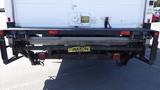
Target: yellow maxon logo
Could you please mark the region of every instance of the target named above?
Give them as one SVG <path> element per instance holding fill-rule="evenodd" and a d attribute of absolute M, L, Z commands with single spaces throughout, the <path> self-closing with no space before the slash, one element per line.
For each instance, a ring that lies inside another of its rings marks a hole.
<path fill-rule="evenodd" d="M 70 53 L 77 52 L 91 52 L 91 48 L 89 47 L 70 47 L 72 48 L 68 48 L 68 52 Z"/>

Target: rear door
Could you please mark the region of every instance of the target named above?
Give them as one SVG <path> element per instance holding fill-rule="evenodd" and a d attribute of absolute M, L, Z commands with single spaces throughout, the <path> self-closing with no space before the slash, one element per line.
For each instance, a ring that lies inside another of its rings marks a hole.
<path fill-rule="evenodd" d="M 106 17 L 109 17 L 109 22 L 113 28 L 141 28 L 143 23 L 145 7 L 145 0 L 118 0 L 120 1 L 114 0 L 13 0 L 14 10 L 16 26 L 25 27 L 62 27 L 66 28 L 76 26 L 91 28 L 103 28 L 104 26 L 104 22 Z"/>

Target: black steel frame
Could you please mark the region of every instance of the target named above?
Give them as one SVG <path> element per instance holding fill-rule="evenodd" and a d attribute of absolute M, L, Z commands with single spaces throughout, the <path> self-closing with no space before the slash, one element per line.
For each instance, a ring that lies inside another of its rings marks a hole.
<path fill-rule="evenodd" d="M 144 36 L 148 37 L 152 37 L 153 39 L 152 45 L 150 47 L 151 50 L 149 59 L 148 60 L 145 56 L 145 51 L 148 47 L 145 46 L 144 43 L 141 43 L 141 45 L 136 44 L 137 42 L 134 44 L 137 46 L 127 47 L 122 47 L 114 46 L 110 47 L 104 46 L 91 46 L 93 50 L 93 51 L 97 52 L 98 51 L 110 51 L 115 52 L 119 51 L 120 52 L 127 51 L 134 52 L 137 58 L 142 61 L 148 64 L 154 64 L 157 55 L 158 37 L 160 36 L 156 35 L 155 37 L 155 33 L 159 33 L 157 31 L 145 29 L 103 29 L 105 28 L 99 29 L 88 29 L 76 28 L 76 31 L 74 27 L 74 29 L 66 30 L 63 28 L 55 28 L 57 29 L 52 29 L 36 30 L 29 30 L 25 29 L 20 31 L 20 30 L 4 30 L 5 36 L 9 36 L 13 34 L 15 35 L 14 39 L 21 40 L 25 39 L 26 35 L 28 37 L 32 37 L 32 35 L 37 34 L 43 34 L 44 37 L 54 37 L 49 35 L 48 34 L 47 30 L 59 30 L 59 34 L 55 36 L 63 37 L 72 36 L 81 37 L 85 36 L 86 37 L 90 37 L 94 36 L 99 37 L 110 37 L 110 36 L 114 37 L 118 37 L 121 30 L 122 31 L 130 31 L 132 35 L 136 35 L 133 37 L 130 36 L 129 38 L 134 39 L 136 38 L 137 40 L 142 41 L 143 38 L 145 42 Z M 4 64 L 8 64 L 22 57 L 23 56 L 18 56 L 18 53 L 20 53 L 29 58 L 30 58 L 28 51 L 35 50 L 46 50 L 50 49 L 53 51 L 57 52 L 59 53 L 54 53 L 54 55 L 50 54 L 53 52 L 49 51 L 46 53 L 46 57 L 47 59 L 56 58 L 63 58 L 63 56 L 68 55 L 74 55 L 76 54 L 63 53 L 59 51 L 63 51 L 67 50 L 68 47 L 60 46 L 28 46 L 18 45 L 20 46 L 14 45 L 10 46 L 6 46 L 5 38 L 3 37 L 0 38 L 1 53 L 2 59 L 4 63 Z M 13 50 L 13 54 L 14 54 L 13 58 L 9 59 L 8 58 L 7 51 L 7 47 L 11 47 Z M 95 54 L 94 52 L 92 53 L 84 53 L 81 55 L 90 54 Z M 129 36 L 124 36 L 127 37 Z M 26 41 L 25 43 L 27 43 Z"/>

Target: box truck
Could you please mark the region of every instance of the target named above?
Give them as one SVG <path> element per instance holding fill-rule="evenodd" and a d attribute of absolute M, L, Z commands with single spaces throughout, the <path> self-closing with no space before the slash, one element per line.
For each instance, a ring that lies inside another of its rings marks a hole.
<path fill-rule="evenodd" d="M 113 60 L 118 65 L 122 66 L 127 64 L 129 60 L 132 60 L 132 58 L 136 58 L 148 64 L 153 64 L 156 60 L 158 40 L 159 32 L 151 29 L 152 14 L 155 0 L 119 0 L 121 1 L 113 0 L 5 0 L 5 8 L 7 23 L 8 28 L 0 30 L 0 42 L 1 54 L 4 64 L 8 64 L 24 56 L 28 58 L 32 65 L 41 65 L 45 59 L 62 59 L 70 57 L 91 57 L 100 55 L 105 56 L 106 60 Z M 12 58 L 8 58 L 8 52 L 7 48 L 12 48 L 13 56 Z M 150 54 L 145 58 L 146 50 L 150 49 Z M 7 39 L 8 45 L 6 42 Z"/>

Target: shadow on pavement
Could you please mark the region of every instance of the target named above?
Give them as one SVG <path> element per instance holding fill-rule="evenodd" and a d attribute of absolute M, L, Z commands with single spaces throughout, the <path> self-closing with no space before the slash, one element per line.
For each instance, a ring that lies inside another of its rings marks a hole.
<path fill-rule="evenodd" d="M 155 65 L 158 65 L 160 68 L 160 49 L 159 47 L 157 54 L 157 62 L 156 60 Z"/>
<path fill-rule="evenodd" d="M 160 88 L 160 68 L 158 69 L 149 65 L 143 63 L 135 59 L 132 59 L 127 66 L 123 67 L 118 67 L 110 60 L 102 61 L 98 61 L 78 60 L 74 59 L 76 60 L 63 60 L 63 61 L 59 70 L 59 72 L 57 76 L 52 76 L 54 78 L 50 79 L 46 80 L 45 83 L 43 90 L 159 90 Z M 159 56 L 160 54 L 160 49 L 158 52 Z M 57 78 L 55 80 L 54 77 L 55 77 Z"/>

